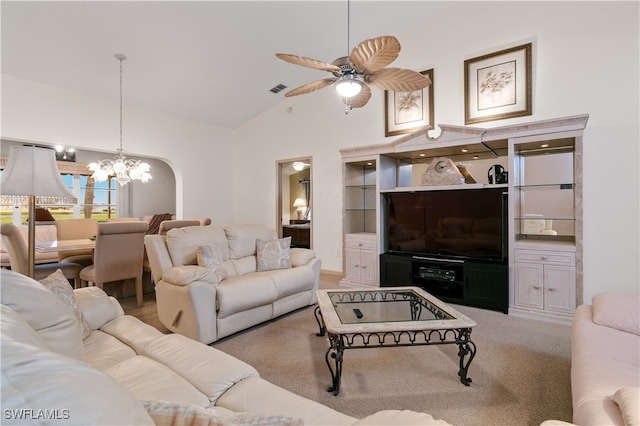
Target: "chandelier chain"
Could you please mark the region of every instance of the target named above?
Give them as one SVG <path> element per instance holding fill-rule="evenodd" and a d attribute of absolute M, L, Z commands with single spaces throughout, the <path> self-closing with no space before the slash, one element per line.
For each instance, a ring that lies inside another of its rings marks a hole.
<path fill-rule="evenodd" d="M 115 177 L 116 181 L 122 186 L 133 180 L 139 180 L 144 183 L 151 179 L 150 168 L 149 164 L 139 160 L 127 159 L 123 152 L 123 61 L 126 60 L 126 56 L 122 54 L 116 54 L 115 57 L 120 61 L 119 78 L 119 147 L 114 160 L 108 159 L 89 164 L 88 168 L 93 171 L 92 177 L 97 182 L 103 182 L 107 180 L 111 177 Z"/>
<path fill-rule="evenodd" d="M 123 143 L 123 64 L 124 56 L 120 56 L 118 57 L 120 64 L 120 82 L 119 80 L 120 87 L 120 101 L 119 105 L 120 113 L 120 130 L 119 128 L 120 133 L 119 137 L 120 145 L 120 153 L 122 153 L 123 147 L 122 149 Z"/>

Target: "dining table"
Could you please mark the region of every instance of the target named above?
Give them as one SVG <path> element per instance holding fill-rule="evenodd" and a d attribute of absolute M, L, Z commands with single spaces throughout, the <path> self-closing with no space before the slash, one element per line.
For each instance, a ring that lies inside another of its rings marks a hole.
<path fill-rule="evenodd" d="M 59 252 L 83 249 L 91 249 L 95 248 L 95 239 L 88 239 L 57 240 L 36 242 L 34 248 L 36 252 L 44 253 L 53 252 Z"/>

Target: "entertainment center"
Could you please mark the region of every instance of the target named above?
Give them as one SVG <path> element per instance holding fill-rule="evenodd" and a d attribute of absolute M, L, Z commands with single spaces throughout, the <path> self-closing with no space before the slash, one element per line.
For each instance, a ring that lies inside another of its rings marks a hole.
<path fill-rule="evenodd" d="M 582 135 L 589 115 L 576 116 L 486 129 L 471 127 L 440 125 L 440 134 L 435 137 L 426 129 L 409 134 L 388 144 L 342 149 L 344 190 L 343 253 L 344 278 L 340 282 L 340 286 L 368 288 L 412 285 L 421 287 L 444 301 L 494 310 L 511 314 L 569 323 L 576 305 L 582 303 Z M 422 178 L 443 158 L 465 172 L 466 183 L 444 184 L 423 184 Z"/>

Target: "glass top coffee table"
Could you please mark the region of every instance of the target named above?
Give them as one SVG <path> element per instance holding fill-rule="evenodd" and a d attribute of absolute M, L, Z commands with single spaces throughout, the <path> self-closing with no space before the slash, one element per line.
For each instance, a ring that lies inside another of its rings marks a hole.
<path fill-rule="evenodd" d="M 343 353 L 345 349 L 350 349 L 400 346 L 458 344 L 459 368 L 458 376 L 464 385 L 469 386 L 472 381 L 467 375 L 469 366 L 476 353 L 476 347 L 470 337 L 472 329 L 476 323 L 450 306 L 418 287 L 388 287 L 370 290 L 350 289 L 317 290 L 318 305 L 314 312 L 320 330 L 318 336 L 328 335 L 330 347 L 324 356 L 332 378 L 332 384 L 327 390 L 335 395 L 339 394 L 342 369 Z M 333 367 L 330 358 L 334 360 Z"/>

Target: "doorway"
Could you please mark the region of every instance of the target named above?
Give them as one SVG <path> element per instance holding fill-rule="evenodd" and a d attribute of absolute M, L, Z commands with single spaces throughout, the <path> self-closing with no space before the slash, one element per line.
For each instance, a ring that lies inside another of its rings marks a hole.
<path fill-rule="evenodd" d="M 313 210 L 312 187 L 312 157 L 302 157 L 292 159 L 278 160 L 276 166 L 277 174 L 276 227 L 280 238 L 291 237 L 291 247 L 297 247 L 312 248 L 312 218 Z"/>

